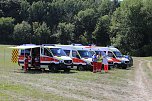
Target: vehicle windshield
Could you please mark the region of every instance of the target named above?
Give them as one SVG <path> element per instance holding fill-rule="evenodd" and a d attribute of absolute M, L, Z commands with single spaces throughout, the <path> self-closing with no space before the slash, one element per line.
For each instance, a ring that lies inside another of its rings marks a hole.
<path fill-rule="evenodd" d="M 62 50 L 64 49 L 58 48 L 50 48 L 50 49 L 54 56 L 66 56 L 66 53 Z"/>
<path fill-rule="evenodd" d="M 78 50 L 79 53 L 82 58 L 92 58 L 92 56 L 90 52 L 86 50 Z"/>
<path fill-rule="evenodd" d="M 95 50 L 96 54 L 100 54 L 98 53 L 100 52 L 102 56 L 107 56 L 105 52 L 103 51 L 96 51 Z"/>
<path fill-rule="evenodd" d="M 68 57 L 70 54 L 70 50 L 64 50 L 64 51 Z"/>
<path fill-rule="evenodd" d="M 113 51 L 113 53 L 114 53 L 116 57 L 123 57 L 122 53 L 119 51 Z"/>
<path fill-rule="evenodd" d="M 95 52 L 93 51 L 89 51 L 91 54 L 93 56 Z"/>

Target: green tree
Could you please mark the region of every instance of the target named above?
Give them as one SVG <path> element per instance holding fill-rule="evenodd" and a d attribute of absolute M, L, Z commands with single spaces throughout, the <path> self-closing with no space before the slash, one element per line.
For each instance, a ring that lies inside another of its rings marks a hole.
<path fill-rule="evenodd" d="M 96 24 L 97 18 L 95 11 L 92 9 L 86 9 L 86 10 L 78 12 L 79 13 L 75 16 L 76 22 L 76 24 L 80 24 L 76 27 L 79 28 L 81 28 L 80 31 L 78 31 L 80 35 L 77 36 L 79 36 L 83 34 L 83 36 L 85 36 L 87 40 L 88 43 L 92 43 L 93 42 L 92 37 L 92 33 L 94 30 Z M 78 28 L 77 30 L 79 30 Z"/>
<path fill-rule="evenodd" d="M 152 1 L 150 0 L 144 0 L 143 4 L 144 6 L 142 10 L 142 13 L 145 15 L 144 20 L 145 24 L 146 22 L 146 27 L 145 32 L 146 30 L 145 35 L 146 37 L 145 38 L 146 40 L 145 41 L 148 45 L 148 43 L 152 43 L 152 26 L 151 28 L 152 24 L 152 8 L 151 4 L 152 6 Z"/>
<path fill-rule="evenodd" d="M 113 34 L 111 34 L 111 37 L 113 44 L 114 45 L 120 48 L 122 51 L 127 53 L 128 51 L 133 52 L 134 52 L 142 47 L 144 43 L 144 27 L 145 25 L 143 19 L 144 19 L 144 15 L 141 11 L 141 10 L 143 6 L 142 1 L 137 0 L 131 1 L 133 0 L 126 0 L 121 3 L 120 8 L 115 11 L 112 18 L 112 22 L 111 31 Z"/>
<path fill-rule="evenodd" d="M 152 26 L 151 28 L 152 24 L 152 5 L 151 7 L 152 3 L 152 0 L 144 0 L 143 3 L 143 7 L 142 12 L 145 16 L 144 17 L 145 26 L 143 27 L 145 27 L 144 34 L 144 46 L 142 48 L 144 56 L 152 56 L 152 51 L 151 53 L 152 49 Z"/>
<path fill-rule="evenodd" d="M 30 20 L 31 18 L 30 22 L 41 22 L 45 21 L 46 16 L 49 15 L 50 9 L 49 3 L 44 1 L 40 1 L 36 2 L 33 2 L 29 10 L 30 14 Z"/>
<path fill-rule="evenodd" d="M 44 21 L 42 24 L 41 24 L 37 22 L 34 22 L 33 25 L 33 30 L 34 34 L 32 35 L 33 37 L 34 43 L 41 44 L 46 44 L 50 42 L 51 41 L 50 38 L 51 33 L 50 29 Z"/>
<path fill-rule="evenodd" d="M 21 7 L 20 6 L 20 0 L 1 0 L 0 3 L 0 8 L 2 15 L 1 13 L 2 16 L 0 17 L 4 16 L 2 17 L 11 17 L 15 19 L 15 22 L 20 22 L 19 16 L 19 12 Z"/>
<path fill-rule="evenodd" d="M 100 16 L 107 15 L 109 14 L 112 8 L 112 4 L 111 0 L 102 0 L 100 5 L 99 5 L 98 9 L 97 9 L 100 15 Z"/>
<path fill-rule="evenodd" d="M 29 21 L 29 15 L 30 3 L 25 0 L 21 0 L 20 6 L 21 6 L 19 14 L 20 18 L 20 22 L 21 21 L 25 20 L 23 21 Z"/>
<path fill-rule="evenodd" d="M 110 23 L 110 17 L 107 15 L 100 17 L 96 25 L 95 31 L 93 32 L 95 41 L 94 43 L 97 45 L 101 46 L 105 46 L 110 45 L 110 36 L 109 38 L 110 31 L 109 27 Z"/>
<path fill-rule="evenodd" d="M 17 44 L 23 44 L 28 43 L 32 43 L 31 30 L 31 26 L 28 22 L 22 21 L 22 23 L 15 25 L 13 35 L 14 40 L 16 43 Z"/>
<path fill-rule="evenodd" d="M 69 44 L 73 42 L 74 38 L 74 34 L 75 26 L 73 24 L 69 23 L 59 23 L 59 24 L 57 28 L 57 34 L 56 34 L 58 38 L 58 42 L 62 44 Z"/>
<path fill-rule="evenodd" d="M 2 44 L 6 43 L 4 44 L 8 43 L 7 39 L 8 40 L 10 40 L 9 42 L 12 42 L 11 39 L 11 37 L 10 37 L 13 31 L 14 25 L 14 19 L 10 17 L 5 17 L 7 18 L 1 17 L 0 20 L 0 43 L 4 43 Z"/>

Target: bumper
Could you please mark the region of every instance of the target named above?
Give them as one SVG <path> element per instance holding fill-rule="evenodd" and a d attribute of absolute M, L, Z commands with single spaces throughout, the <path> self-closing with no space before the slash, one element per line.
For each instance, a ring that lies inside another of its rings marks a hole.
<path fill-rule="evenodd" d="M 56 68 L 57 66 L 59 70 L 63 70 L 68 68 L 69 69 L 73 68 L 73 65 L 71 64 L 66 65 L 68 64 L 63 64 L 61 63 L 56 66 Z"/>
<path fill-rule="evenodd" d="M 130 64 L 121 63 L 123 64 L 120 64 L 121 67 L 125 69 L 130 66 L 128 65 Z"/>

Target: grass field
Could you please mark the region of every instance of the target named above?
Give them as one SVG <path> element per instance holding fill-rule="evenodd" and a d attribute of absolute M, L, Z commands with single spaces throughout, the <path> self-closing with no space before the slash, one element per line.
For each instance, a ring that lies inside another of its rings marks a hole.
<path fill-rule="evenodd" d="M 0 45 L 0 101 L 55 101 L 102 101 L 100 100 L 107 101 L 122 101 L 135 100 L 139 101 L 140 100 L 144 100 L 138 92 L 136 91 L 138 88 L 136 84 L 136 76 L 138 75 L 136 71 L 138 70 L 139 64 L 138 58 L 135 58 L 134 66 L 131 69 L 127 70 L 119 69 L 111 70 L 107 73 L 101 72 L 103 73 L 93 73 L 89 71 L 81 71 L 71 70 L 70 73 L 63 73 L 62 71 L 58 73 L 52 73 L 46 70 L 43 74 L 40 70 L 31 70 L 27 73 L 24 73 L 22 69 L 16 64 L 11 62 L 11 50 L 12 49 L 6 48 L 10 46 L 3 45 Z M 142 65 L 148 68 L 142 71 L 146 72 L 147 77 L 151 80 L 152 76 L 149 71 L 150 71 L 148 67 L 146 62 Z M 146 60 L 144 61 L 152 61 L 152 57 L 146 57 L 142 59 Z M 152 81 L 148 81 L 149 84 Z"/>

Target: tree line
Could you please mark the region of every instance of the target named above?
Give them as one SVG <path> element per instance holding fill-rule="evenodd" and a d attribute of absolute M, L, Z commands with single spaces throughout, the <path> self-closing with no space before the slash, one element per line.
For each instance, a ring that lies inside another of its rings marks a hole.
<path fill-rule="evenodd" d="M 85 45 L 91 44 L 95 44 L 99 46 L 109 46 L 111 45 L 119 48 L 123 53 L 132 55 L 137 56 L 152 56 L 152 0 L 125 0 L 121 1 L 117 0 L 0 0 L 0 44 L 23 44 L 27 43 L 40 44 L 45 44 L 49 43 L 50 44 L 57 43 L 64 44 L 81 43 Z"/>

